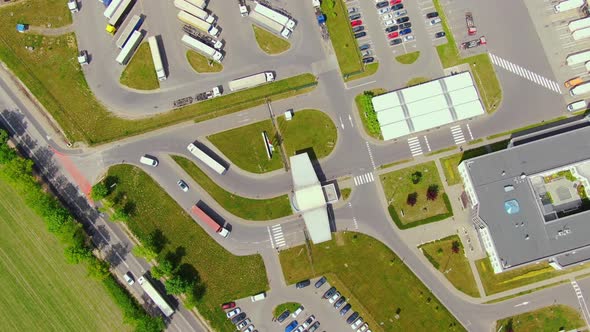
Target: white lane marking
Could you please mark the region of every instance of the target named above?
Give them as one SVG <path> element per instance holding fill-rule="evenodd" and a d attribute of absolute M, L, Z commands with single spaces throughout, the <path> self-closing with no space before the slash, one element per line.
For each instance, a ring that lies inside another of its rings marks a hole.
<path fill-rule="evenodd" d="M 490 58 L 492 63 L 519 76 L 546 88 L 557 93 L 561 94 L 561 89 L 558 83 L 554 81 L 542 76 L 535 73 L 518 65 L 512 63 L 494 54 L 490 53 Z"/>

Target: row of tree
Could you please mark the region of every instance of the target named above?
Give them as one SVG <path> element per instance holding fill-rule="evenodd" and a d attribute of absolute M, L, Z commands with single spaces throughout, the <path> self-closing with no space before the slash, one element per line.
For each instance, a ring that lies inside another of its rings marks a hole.
<path fill-rule="evenodd" d="M 0 178 L 16 190 L 30 208 L 43 219 L 50 233 L 55 234 L 64 246 L 64 253 L 66 261 L 71 264 L 86 263 L 89 276 L 102 281 L 111 296 L 122 309 L 125 321 L 134 325 L 136 331 L 149 332 L 162 331 L 165 327 L 164 323 L 161 318 L 154 318 L 146 314 L 132 296 L 116 282 L 115 278 L 110 274 L 110 264 L 98 258 L 92 254 L 92 246 L 80 223 L 77 222 L 68 209 L 63 206 L 60 201 L 42 187 L 33 173 L 33 161 L 18 155 L 8 144 L 9 134 L 4 130 L 0 128 Z"/>

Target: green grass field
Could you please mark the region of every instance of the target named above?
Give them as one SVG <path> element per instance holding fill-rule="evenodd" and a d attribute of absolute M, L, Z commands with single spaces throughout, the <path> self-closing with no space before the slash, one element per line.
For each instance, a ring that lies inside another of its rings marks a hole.
<path fill-rule="evenodd" d="M 219 245 L 152 179 L 138 168 L 127 165 L 118 165 L 110 168 L 107 175 L 116 178 L 115 190 L 109 196 L 111 200 L 119 196 L 119 201 L 115 206 L 133 206 L 130 216 L 130 220 L 127 224 L 133 233 L 141 239 L 153 231 L 159 230 L 167 241 L 162 252 L 173 252 L 180 257 L 180 264 L 186 264 L 196 270 L 205 287 L 204 295 L 197 303 L 197 308 L 202 316 L 211 322 L 213 329 L 221 331 L 231 331 L 235 328 L 227 318 L 219 306 L 225 302 L 249 296 L 268 289 L 268 284 L 263 261 L 259 255 L 243 256 L 234 256 Z"/>
<path fill-rule="evenodd" d="M 44 223 L 5 182 L 0 181 L 0 285 L 2 292 L 0 299 L 0 331 L 86 331 L 90 329 L 94 331 L 130 331 L 131 327 L 123 324 L 122 313 L 109 296 L 102 283 L 87 276 L 87 269 L 84 264 L 70 265 L 65 262 L 62 246 L 56 237 L 48 232 Z"/>
<path fill-rule="evenodd" d="M 415 62 L 416 62 L 420 55 L 420 51 L 416 51 L 414 52 L 408 53 L 395 57 L 395 60 L 400 63 L 403 64 L 412 64 Z"/>
<path fill-rule="evenodd" d="M 369 324 L 373 331 L 465 331 L 461 325 L 393 252 L 382 243 L 368 236 L 359 233 L 347 232 L 345 233 L 336 233 L 333 240 L 316 245 L 311 245 L 312 265 L 305 245 L 282 250 L 279 255 L 284 275 L 287 283 L 294 283 L 301 280 L 326 275 L 330 283 L 338 288 L 341 293 L 349 299 L 353 306 Z M 397 311 L 400 319 L 394 319 Z"/>
<path fill-rule="evenodd" d="M 408 87 L 424 83 L 429 81 L 432 80 L 426 77 L 416 77 L 411 79 L 406 83 L 406 86 L 409 86 Z"/>
<path fill-rule="evenodd" d="M 578 311 L 571 307 L 564 305 L 555 305 L 546 307 L 533 311 L 499 320 L 496 323 L 496 331 L 533 332 L 549 332 L 574 330 L 578 328 L 585 328 L 586 324 Z"/>
<path fill-rule="evenodd" d="M 378 71 L 379 66 L 379 62 L 375 62 L 368 64 L 364 65 L 364 71 L 359 74 L 354 75 L 345 77 L 344 80 L 346 82 L 363 78 L 370 76 L 374 74 Z"/>
<path fill-rule="evenodd" d="M 215 73 L 223 71 L 223 65 L 215 61 L 209 59 L 197 52 L 190 50 L 188 50 L 186 54 L 187 60 L 193 69 L 198 73 Z"/>
<path fill-rule="evenodd" d="M 283 164 L 278 145 L 275 138 L 275 131 L 273 126 L 271 120 L 266 120 L 211 135 L 206 138 L 217 147 L 233 164 L 246 171 L 254 173 L 265 173 L 282 168 Z M 269 139 L 276 148 L 270 160 L 268 158 L 262 135 L 262 131 L 266 131 Z"/>
<path fill-rule="evenodd" d="M 329 155 L 335 147 L 337 138 L 337 129 L 329 116 L 318 110 L 306 109 L 308 110 L 299 110 L 294 113 L 292 120 L 286 121 L 284 115 L 277 118 L 278 122 L 278 126 L 284 140 L 285 149 L 288 157 L 295 155 L 299 151 L 312 149 L 317 159 L 323 158 Z"/>
<path fill-rule="evenodd" d="M 183 157 L 177 156 L 172 157 L 191 177 L 196 182 L 211 195 L 213 199 L 225 209 L 234 215 L 247 220 L 259 221 L 275 219 L 287 216 L 293 214 L 287 194 L 276 197 L 267 199 L 258 199 L 242 197 L 231 193 L 222 188 L 212 180 L 192 161 Z"/>
<path fill-rule="evenodd" d="M 128 64 L 125 68 L 120 78 L 120 83 L 131 88 L 141 90 L 153 90 L 159 88 L 159 82 L 156 73 L 154 69 L 154 65 L 150 50 L 149 43 L 143 42 L 139 47 Z"/>
<path fill-rule="evenodd" d="M 462 181 L 458 171 L 458 166 L 461 162 L 461 161 L 477 157 L 491 152 L 495 152 L 506 148 L 509 142 L 508 140 L 504 140 L 487 145 L 468 150 L 442 158 L 440 160 L 444 173 L 448 185 L 454 185 L 459 183 Z"/>
<path fill-rule="evenodd" d="M 457 241 L 461 243 L 460 239 L 456 234 L 436 241 L 424 244 L 419 247 L 434 267 L 438 270 L 459 290 L 473 297 L 480 297 L 471 267 L 465 255 L 464 246 L 460 246 L 459 252 L 455 253 L 452 249 L 452 245 L 453 241 Z"/>
<path fill-rule="evenodd" d="M 290 49 L 291 45 L 288 41 L 262 28 L 253 25 L 252 27 L 254 32 L 255 38 L 260 49 L 266 53 L 270 55 L 276 55 L 285 52 Z"/>
<path fill-rule="evenodd" d="M 452 215 L 449 204 L 445 201 L 444 189 L 436 166 L 434 162 L 425 163 L 394 171 L 379 176 L 381 180 L 389 208 L 390 214 L 392 218 L 400 228 L 404 228 L 416 226 L 427 222 L 441 220 Z M 427 190 L 430 185 L 437 185 L 439 189 L 438 197 L 434 200 L 427 200 Z M 408 194 L 417 193 L 417 200 L 414 206 L 407 204 Z M 421 179 L 419 183 L 413 184 L 411 175 L 417 172 L 421 173 Z"/>

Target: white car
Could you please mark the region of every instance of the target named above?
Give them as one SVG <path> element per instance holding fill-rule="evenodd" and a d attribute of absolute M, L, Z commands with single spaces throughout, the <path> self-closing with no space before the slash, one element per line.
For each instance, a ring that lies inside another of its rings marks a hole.
<path fill-rule="evenodd" d="M 230 318 L 236 315 L 237 314 L 241 313 L 241 309 L 238 307 L 239 308 L 235 308 L 235 309 L 230 311 L 226 313 L 227 318 Z"/>
<path fill-rule="evenodd" d="M 126 272 L 128 273 L 124 274 L 124 278 L 125 280 L 128 284 L 129 285 L 133 285 L 134 283 L 134 279 L 131 273 L 132 272 Z"/>
<path fill-rule="evenodd" d="M 384 21 L 383 24 L 385 26 L 390 26 L 395 24 L 395 21 L 393 20 L 386 20 L 388 21 Z"/>
<path fill-rule="evenodd" d="M 395 13 L 395 17 L 397 18 L 402 16 L 406 16 L 407 14 L 407 10 L 400 10 L 396 12 Z"/>
<path fill-rule="evenodd" d="M 303 332 L 305 329 L 306 328 L 302 325 L 301 324 L 298 328 L 293 331 L 294 332 Z"/>
<path fill-rule="evenodd" d="M 177 183 L 177 184 L 181 189 L 182 191 L 187 192 L 188 192 L 189 188 L 187 184 L 182 180 L 179 180 Z"/>
<path fill-rule="evenodd" d="M 255 325 L 252 325 L 248 326 L 245 330 L 244 328 L 243 332 L 253 332 L 255 327 L 253 326 Z"/>
<path fill-rule="evenodd" d="M 388 7 L 383 7 L 385 8 L 381 8 L 378 10 L 378 14 L 380 15 L 390 12 L 390 8 Z"/>
<path fill-rule="evenodd" d="M 359 317 L 356 321 L 351 324 L 352 329 L 355 330 L 364 322 L 362 318 Z"/>
<path fill-rule="evenodd" d="M 305 309 L 303 308 L 305 307 L 301 306 L 295 310 L 292 314 L 292 317 L 295 318 Z"/>
<path fill-rule="evenodd" d="M 366 322 L 365 324 L 361 326 L 359 330 L 356 332 L 366 332 L 368 329 L 368 325 Z"/>
<path fill-rule="evenodd" d="M 329 303 L 332 304 L 342 295 L 338 292 L 336 292 L 331 298 L 330 296 Z"/>
<path fill-rule="evenodd" d="M 381 16 L 381 20 L 385 21 L 388 20 L 393 19 L 393 16 L 390 12 L 389 14 L 385 14 Z"/>
<path fill-rule="evenodd" d="M 441 23 L 441 19 L 438 17 L 434 18 L 434 19 L 430 21 L 430 25 L 433 25 Z"/>
<path fill-rule="evenodd" d="M 407 35 L 403 37 L 403 41 L 406 42 L 412 41 L 416 39 L 415 38 L 413 35 Z"/>

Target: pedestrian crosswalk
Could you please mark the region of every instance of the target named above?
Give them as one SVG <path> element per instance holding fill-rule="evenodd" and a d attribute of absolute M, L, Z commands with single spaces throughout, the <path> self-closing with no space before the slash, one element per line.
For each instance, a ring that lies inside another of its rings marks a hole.
<path fill-rule="evenodd" d="M 354 183 L 357 186 L 367 183 L 374 182 L 375 179 L 373 173 L 371 172 L 369 172 L 364 174 L 353 177 Z"/>
<path fill-rule="evenodd" d="M 510 62 L 500 57 L 490 53 L 490 56 L 492 63 L 516 74 L 526 79 L 544 87 L 557 93 L 561 93 L 560 87 L 558 83 L 535 73 L 520 66 Z"/>
<path fill-rule="evenodd" d="M 278 249 L 279 248 L 285 246 L 286 244 L 281 224 L 279 224 L 266 228 L 268 229 L 271 242 L 271 246 Z"/>
<path fill-rule="evenodd" d="M 411 153 L 413 157 L 418 156 L 423 154 L 422 148 L 418 137 L 413 137 L 408 139 L 408 142 Z"/>
<path fill-rule="evenodd" d="M 456 145 L 459 145 L 465 142 L 466 141 L 462 130 L 461 128 L 462 127 L 458 125 L 450 128 L 452 136 L 454 140 Z"/>

